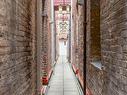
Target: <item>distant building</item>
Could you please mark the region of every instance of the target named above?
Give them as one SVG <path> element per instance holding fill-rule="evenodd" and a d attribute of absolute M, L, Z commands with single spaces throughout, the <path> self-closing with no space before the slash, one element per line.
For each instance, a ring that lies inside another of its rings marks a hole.
<path fill-rule="evenodd" d="M 58 35 L 58 39 L 62 39 L 67 40 L 69 31 L 69 25 L 70 15 L 71 11 L 70 10 L 71 0 L 55 0 L 55 14 L 56 28 L 56 32 Z"/>

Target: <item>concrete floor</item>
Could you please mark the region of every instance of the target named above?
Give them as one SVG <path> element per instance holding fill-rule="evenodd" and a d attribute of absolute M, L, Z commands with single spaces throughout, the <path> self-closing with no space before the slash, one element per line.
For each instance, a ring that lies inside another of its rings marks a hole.
<path fill-rule="evenodd" d="M 67 44 L 64 43 L 64 41 L 60 41 L 59 44 L 59 54 L 60 56 L 54 68 L 54 71 L 48 86 L 48 88 L 46 92 L 48 92 L 44 95 L 83 95 L 81 88 L 81 86 L 80 86 L 78 81 L 70 65 L 67 60 Z"/>
<path fill-rule="evenodd" d="M 83 93 L 80 93 L 81 88 L 80 85 L 79 85 L 77 80 L 72 70 L 70 65 L 69 64 L 66 59 L 66 56 L 65 55 L 61 55 L 59 58 L 59 59 L 54 69 L 54 72 L 51 79 L 49 83 L 49 88 L 48 86 L 47 94 L 45 95 L 83 95 Z"/>

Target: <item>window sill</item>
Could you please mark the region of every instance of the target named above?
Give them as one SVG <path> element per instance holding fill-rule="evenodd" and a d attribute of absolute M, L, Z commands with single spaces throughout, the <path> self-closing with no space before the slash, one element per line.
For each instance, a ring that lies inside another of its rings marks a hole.
<path fill-rule="evenodd" d="M 92 65 L 100 70 L 103 70 L 103 67 L 101 61 L 94 61 L 90 63 L 92 64 Z"/>

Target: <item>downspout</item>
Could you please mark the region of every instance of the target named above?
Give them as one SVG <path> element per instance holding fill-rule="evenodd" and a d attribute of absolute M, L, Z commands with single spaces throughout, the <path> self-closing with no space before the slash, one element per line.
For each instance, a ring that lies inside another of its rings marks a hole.
<path fill-rule="evenodd" d="M 84 71 L 84 95 L 86 95 L 86 45 L 87 41 L 86 43 L 87 33 L 87 0 L 84 0 L 84 7 L 83 5 L 84 9 L 84 67 L 83 65 Z"/>
<path fill-rule="evenodd" d="M 40 93 L 40 91 L 42 86 L 41 83 L 42 85 L 41 78 L 42 74 L 41 69 L 41 54 L 42 50 L 41 52 L 42 48 L 42 0 L 37 0 L 37 6 L 36 4 L 37 8 L 37 95 L 41 94 Z"/>
<path fill-rule="evenodd" d="M 73 60 L 72 55 L 73 50 L 72 52 L 72 50 L 73 46 L 72 48 L 73 38 L 73 22 L 72 15 L 72 11 L 73 7 L 72 9 L 73 5 L 72 7 L 73 3 L 73 0 L 71 0 L 71 14 L 70 12 L 71 16 L 71 19 L 70 17 L 71 21 L 71 29 L 70 27 L 71 31 L 71 34 L 70 32 L 71 38 L 71 46 L 70 59 L 71 59 L 70 62 L 72 65 L 72 58 Z"/>
<path fill-rule="evenodd" d="M 69 38 L 68 36 L 69 42 L 69 63 L 71 63 L 71 11 L 70 9 L 69 20 Z"/>
<path fill-rule="evenodd" d="M 54 10 L 54 0 L 50 0 L 51 5 L 50 3 L 51 16 L 50 27 L 51 25 L 51 51 L 52 61 L 52 65 L 54 65 L 55 57 L 55 42 L 56 44 L 55 39 L 55 28 L 54 15 L 55 17 Z"/>

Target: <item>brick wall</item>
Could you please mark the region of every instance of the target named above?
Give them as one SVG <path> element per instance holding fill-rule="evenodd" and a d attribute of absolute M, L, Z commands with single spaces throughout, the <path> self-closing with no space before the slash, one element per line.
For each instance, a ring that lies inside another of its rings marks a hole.
<path fill-rule="evenodd" d="M 77 4 L 76 0 L 73 0 L 75 1 L 71 3 L 73 3 L 72 6 L 72 28 L 73 26 L 72 31 L 72 35 L 71 33 L 72 37 L 72 51 L 71 49 L 72 53 L 72 59 L 71 57 L 72 63 L 79 71 L 78 77 L 83 87 L 84 72 L 83 74 L 84 70 L 83 72 L 84 60 L 84 53 L 83 55 L 84 49 L 84 10 L 83 6 Z"/>
<path fill-rule="evenodd" d="M 44 5 L 42 9 L 43 13 L 42 22 L 43 23 L 42 28 L 43 33 L 42 40 L 42 68 L 43 78 L 45 78 L 49 76 L 51 69 L 51 38 L 50 29 L 49 22 L 48 18 L 50 18 L 50 13 L 49 15 L 48 11 L 50 7 L 49 3 L 51 2 L 49 0 L 45 0 L 44 3 Z M 44 82 L 43 84 L 45 84 Z"/>
<path fill-rule="evenodd" d="M 76 56 L 75 52 L 76 54 L 75 50 L 76 52 L 76 35 L 75 37 L 76 33 L 76 16 L 77 12 L 76 5 L 76 0 L 73 0 L 75 1 L 71 3 L 73 4 L 72 11 L 72 26 L 71 30 L 72 28 L 71 33 L 71 38 L 72 36 L 71 40 L 72 46 L 71 45 L 72 50 L 70 51 L 72 51 L 71 56 L 71 61 L 74 65 L 74 62 L 76 65 L 76 58 L 75 58 Z M 75 56 L 74 57 L 74 55 L 75 55 Z"/>
<path fill-rule="evenodd" d="M 78 19 L 79 24 L 78 22 L 78 57 L 79 61 L 78 59 L 79 69 L 80 80 L 83 87 L 84 73 L 84 7 L 79 5 L 78 8 L 79 12 Z"/>
<path fill-rule="evenodd" d="M 103 71 L 99 68 L 92 64 L 90 63 L 93 63 L 97 61 L 100 61 L 101 59 L 101 50 L 100 43 L 101 45 L 100 38 L 100 1 L 98 0 L 87 0 L 87 32 L 86 30 L 87 36 L 86 43 L 87 49 L 86 54 L 87 58 L 85 59 L 87 59 L 86 70 L 86 79 L 87 89 L 88 87 L 91 91 L 93 95 L 102 95 L 103 81 Z"/>
<path fill-rule="evenodd" d="M 102 5 L 101 6 L 101 29 L 102 51 L 102 55 L 103 61 L 102 59 L 103 65 L 106 67 L 105 72 L 107 80 L 105 84 L 105 88 L 108 90 L 103 94 L 108 95 L 126 95 L 127 93 L 127 72 L 126 74 L 127 68 L 127 57 L 126 59 L 127 51 L 127 27 L 126 29 L 127 25 L 126 26 L 127 20 L 126 22 L 127 18 L 126 16 L 127 10 L 127 5 L 126 7 L 127 1 L 125 0 L 113 0 L 115 1 L 105 0 L 106 1 L 101 0 Z"/>
<path fill-rule="evenodd" d="M 101 8 L 100 15 L 100 28 L 101 36 L 100 34 L 101 40 L 101 62 L 104 67 L 102 70 L 100 70 L 93 65 L 91 64 L 90 55 L 90 45 L 91 41 L 90 36 L 90 29 L 91 29 L 90 25 L 91 21 L 90 23 L 91 18 L 89 18 L 91 13 L 90 10 L 90 3 L 94 3 L 88 0 L 87 5 L 87 48 L 87 85 L 91 91 L 93 95 L 126 95 L 127 93 L 127 72 L 126 74 L 127 69 L 127 65 L 126 61 L 127 61 L 126 57 L 127 53 L 127 46 L 126 48 L 127 41 L 126 43 L 127 38 L 126 21 L 127 17 L 126 16 L 126 12 L 127 12 L 126 8 L 127 1 L 125 0 L 100 0 L 100 10 Z"/>
<path fill-rule="evenodd" d="M 36 18 L 35 20 L 35 15 L 36 9 L 35 11 L 36 0 L 0 0 L 0 95 L 30 95 L 35 94 L 36 88 L 36 42 L 36 28 L 35 24 Z"/>

